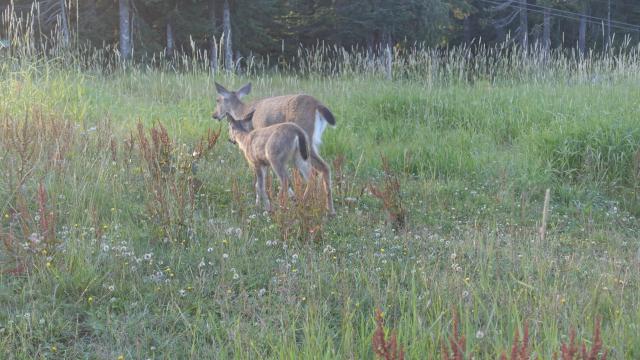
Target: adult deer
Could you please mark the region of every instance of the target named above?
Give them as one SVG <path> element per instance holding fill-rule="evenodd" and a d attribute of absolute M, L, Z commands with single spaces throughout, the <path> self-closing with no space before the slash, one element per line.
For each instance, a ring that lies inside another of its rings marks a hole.
<path fill-rule="evenodd" d="M 326 194 L 326 206 L 330 215 L 335 215 L 335 210 L 333 204 L 331 185 L 331 172 L 329 167 L 319 154 L 322 134 L 328 125 L 335 126 L 335 118 L 328 108 L 311 96 L 302 94 L 278 96 L 261 99 L 246 103 L 241 100 L 251 92 L 251 83 L 246 84 L 237 91 L 230 91 L 218 83 L 214 83 L 218 93 L 216 100 L 216 109 L 212 116 L 221 121 L 227 114 L 237 121 L 249 117 L 253 119 L 246 126 L 248 131 L 264 128 L 279 123 L 293 122 L 304 130 L 311 142 L 311 150 L 309 156 L 309 161 L 312 167 L 322 175 L 324 189 Z"/>

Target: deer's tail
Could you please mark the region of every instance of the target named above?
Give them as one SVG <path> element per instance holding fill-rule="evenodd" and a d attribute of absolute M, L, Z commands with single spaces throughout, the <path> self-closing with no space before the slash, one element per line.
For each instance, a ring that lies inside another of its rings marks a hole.
<path fill-rule="evenodd" d="M 336 126 L 336 122 L 335 118 L 329 109 L 323 105 L 318 105 L 317 109 L 320 113 L 323 118 L 332 126 Z"/>
<path fill-rule="evenodd" d="M 306 134 L 300 127 L 296 126 L 295 129 L 296 134 L 298 139 L 298 146 L 302 159 L 307 160 L 309 156 L 309 153 L 308 142 Z"/>

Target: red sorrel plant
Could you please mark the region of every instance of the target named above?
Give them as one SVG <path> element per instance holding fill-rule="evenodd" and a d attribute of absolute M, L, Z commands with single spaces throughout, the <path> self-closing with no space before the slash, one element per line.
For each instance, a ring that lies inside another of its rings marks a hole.
<path fill-rule="evenodd" d="M 194 151 L 190 153 L 186 152 L 183 147 L 176 146 L 163 125 L 159 124 L 149 129 L 147 137 L 143 124 L 138 122 L 136 137 L 137 147 L 143 166 L 147 213 L 150 219 L 156 226 L 159 235 L 170 241 L 184 243 L 193 233 L 193 215 L 195 211 L 195 204 L 196 194 L 203 183 L 195 177 L 197 161 L 203 157 L 214 148 L 220 135 L 220 131 L 216 132 L 209 131 L 205 137 L 199 140 Z M 130 142 L 134 142 L 132 135 Z"/>
<path fill-rule="evenodd" d="M 335 188 L 335 193 L 337 198 L 344 198 L 348 190 L 347 186 L 346 177 L 344 173 L 344 167 L 345 157 L 342 155 L 338 155 L 333 161 L 333 184 Z"/>
<path fill-rule="evenodd" d="M 0 120 L 0 153 L 4 154 L 3 158 L 5 175 L 14 187 L 24 185 L 29 178 L 37 177 L 36 172 L 47 173 L 54 171 L 61 171 L 65 162 L 70 149 L 75 143 L 75 127 L 71 122 L 61 118 L 45 114 L 37 108 L 26 114 L 24 120 L 18 120 L 8 116 Z"/>
<path fill-rule="evenodd" d="M 372 194 L 381 201 L 388 218 L 389 223 L 397 230 L 405 229 L 406 221 L 406 212 L 402 203 L 401 188 L 399 178 L 391 168 L 387 158 L 381 155 L 383 174 L 383 182 L 381 186 L 376 186 L 370 183 L 369 188 Z"/>
<path fill-rule="evenodd" d="M 459 322 L 457 312 L 454 311 L 453 318 L 453 324 L 452 333 L 448 340 L 449 342 L 448 347 L 443 340 L 441 346 L 441 355 L 443 360 L 462 360 L 465 358 L 465 354 L 466 348 L 465 349 L 466 341 L 465 336 L 460 336 L 459 326 Z"/>
<path fill-rule="evenodd" d="M 600 319 L 596 319 L 594 330 L 594 338 L 590 349 L 588 351 L 584 342 L 583 342 L 579 350 L 575 340 L 576 335 L 575 328 L 570 330 L 569 344 L 563 343 L 561 344 L 560 357 L 561 360 L 607 360 L 607 352 L 606 350 L 601 354 L 603 347 L 603 343 L 601 337 L 601 326 Z M 557 353 L 554 353 L 554 359 L 558 359 Z"/>
<path fill-rule="evenodd" d="M 513 342 L 510 355 L 509 360 L 530 360 L 529 341 L 529 332 L 528 325 L 529 324 L 525 323 L 523 331 L 523 336 L 521 341 L 519 335 L 518 329 L 515 330 Z M 507 355 L 503 352 L 500 357 L 500 360 L 507 360 Z"/>
<path fill-rule="evenodd" d="M 9 190 L 7 201 L 0 210 L 2 218 L 0 222 L 0 238 L 5 251 L 11 259 L 0 259 L 10 261 L 16 268 L 10 272 L 19 273 L 32 264 L 38 254 L 51 254 L 57 246 L 56 231 L 56 219 L 51 199 L 42 179 L 46 176 L 56 178 L 66 169 L 67 155 L 75 142 L 75 128 L 70 122 L 54 116 L 46 115 L 38 109 L 33 109 L 21 121 L 8 116 L 0 120 L 0 166 L 4 175 L 0 180 L 0 186 Z"/>
<path fill-rule="evenodd" d="M 312 171 L 306 185 L 298 171 L 293 171 L 292 186 L 295 195 L 295 199 L 291 200 L 287 197 L 286 192 L 283 192 L 284 196 L 278 199 L 278 206 L 274 206 L 272 217 L 280 233 L 281 238 L 285 241 L 295 238 L 305 242 L 312 241 L 320 241 L 323 235 L 325 207 L 324 191 L 318 181 L 315 171 Z M 281 184 L 281 186 L 286 186 L 286 184 Z M 270 185 L 267 189 L 271 189 Z"/>
<path fill-rule="evenodd" d="M 57 243 L 56 232 L 56 219 L 50 199 L 44 184 L 40 183 L 35 196 L 35 210 L 31 210 L 27 196 L 22 192 L 18 192 L 15 197 L 15 205 L 4 217 L 0 231 L 0 238 L 7 254 L 10 254 L 14 269 L 7 271 L 16 274 L 21 273 L 33 264 L 36 255 L 50 255 L 55 251 Z"/>
<path fill-rule="evenodd" d="M 245 204 L 245 200 L 247 196 L 247 192 L 240 186 L 237 179 L 233 177 L 231 188 L 233 209 L 232 211 L 241 219 L 243 219 L 247 211 L 247 208 Z"/>
<path fill-rule="evenodd" d="M 386 338 L 384 324 L 384 320 L 382 312 L 380 309 L 376 309 L 375 315 L 376 329 L 372 337 L 372 345 L 374 353 L 380 358 L 386 360 L 400 360 L 404 359 L 404 353 L 402 347 L 398 345 L 396 332 L 392 332 L 388 340 Z"/>

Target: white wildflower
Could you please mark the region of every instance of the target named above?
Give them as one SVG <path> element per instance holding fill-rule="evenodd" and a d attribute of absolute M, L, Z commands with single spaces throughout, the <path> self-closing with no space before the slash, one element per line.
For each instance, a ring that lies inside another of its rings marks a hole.
<path fill-rule="evenodd" d="M 337 250 L 334 248 L 330 245 L 326 245 L 323 251 L 323 253 L 328 254 L 332 254 Z"/>

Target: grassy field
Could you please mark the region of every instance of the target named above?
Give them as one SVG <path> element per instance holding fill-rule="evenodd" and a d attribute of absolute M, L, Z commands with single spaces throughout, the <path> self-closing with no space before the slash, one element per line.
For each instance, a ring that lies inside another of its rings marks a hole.
<path fill-rule="evenodd" d="M 458 320 L 467 358 L 487 359 L 510 353 L 514 337 L 528 327 L 530 351 L 540 358 L 550 359 L 575 329 L 577 342 L 593 346 L 596 320 L 600 319 L 603 348 L 611 359 L 640 358 L 640 221 L 640 136 L 637 76 L 551 76 L 539 81 L 518 80 L 428 81 L 421 77 L 401 76 L 389 82 L 376 75 L 321 76 L 274 73 L 214 77 L 203 71 L 174 72 L 134 68 L 105 74 L 48 64 L 8 61 L 0 65 L 0 225 L 0 357 L 7 359 L 48 358 L 142 359 L 217 358 L 374 358 L 373 341 L 376 308 L 381 309 L 388 332 L 395 329 L 406 358 L 440 358 Z M 252 176 L 237 148 L 227 142 L 226 125 L 212 120 L 214 80 L 234 89 L 251 80 L 254 91 L 250 98 L 304 91 L 322 100 L 336 114 L 337 128 L 326 131 L 321 152 L 333 165 L 337 218 L 323 219 L 314 202 L 269 215 L 254 208 Z M 551 191 L 546 239 L 539 237 L 546 188 Z M 209 149 L 196 146 L 204 134 L 222 129 L 219 141 Z M 407 216 L 403 229 L 389 220 L 400 206 Z M 385 206 L 371 191 L 378 190 L 392 206 Z M 311 215 L 300 216 L 303 206 Z"/>

